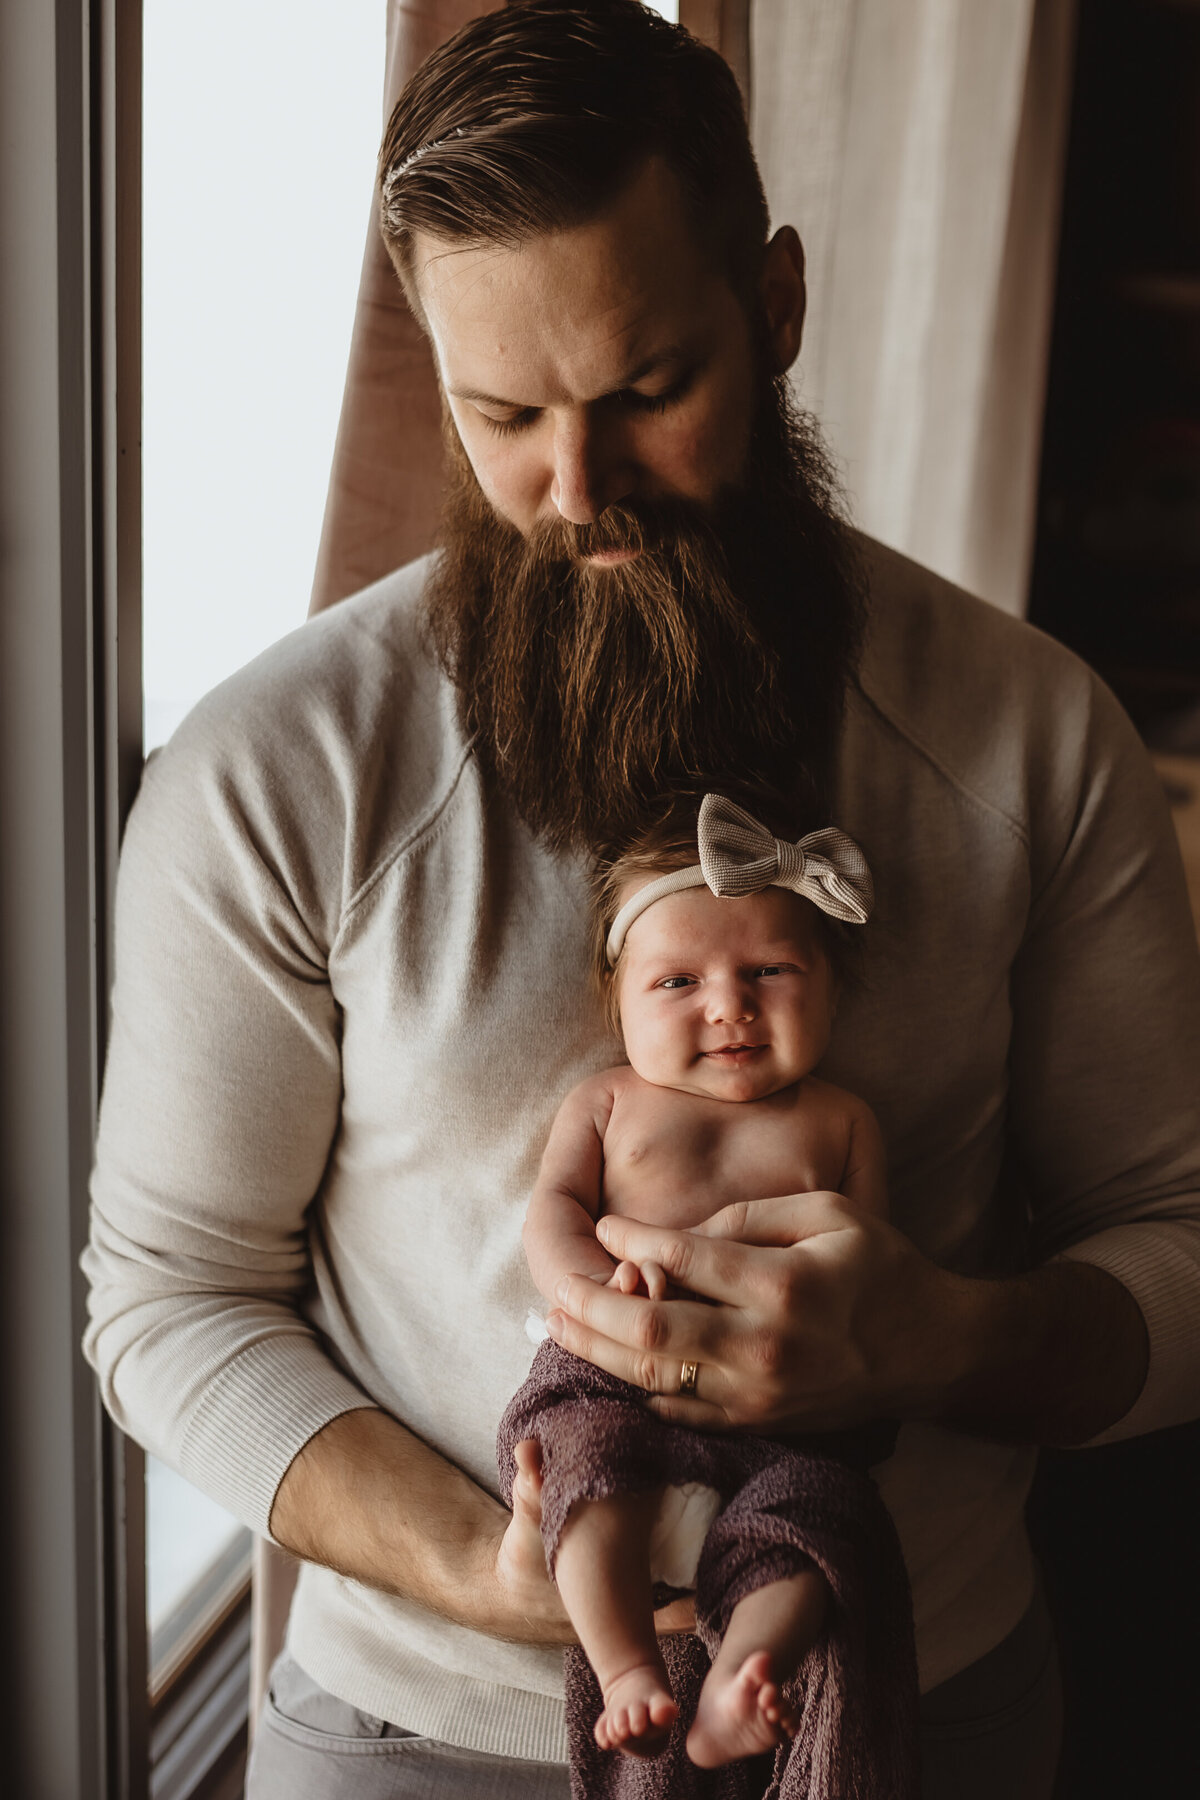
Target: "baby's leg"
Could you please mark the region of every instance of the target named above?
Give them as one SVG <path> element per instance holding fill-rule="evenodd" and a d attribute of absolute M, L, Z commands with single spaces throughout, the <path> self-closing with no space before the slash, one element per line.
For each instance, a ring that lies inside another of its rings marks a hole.
<path fill-rule="evenodd" d="M 721 1647 L 701 1689 L 696 1719 L 686 1741 L 687 1754 L 698 1767 L 711 1768 L 770 1749 L 795 1733 L 797 1718 L 780 1691 L 783 1684 L 791 1678 L 823 1628 L 828 1597 L 827 1583 L 814 1567 L 793 1577 L 771 1583 L 744 1597 L 733 1610 Z"/>
<path fill-rule="evenodd" d="M 636 1755 L 655 1755 L 663 1748 L 677 1713 L 655 1632 L 649 1559 L 650 1532 L 660 1496 L 658 1490 L 581 1503 L 573 1508 L 559 1542 L 554 1575 L 565 1606 L 602 1689 L 605 1705 L 595 1729 L 597 1743 L 604 1749 L 617 1748 Z"/>

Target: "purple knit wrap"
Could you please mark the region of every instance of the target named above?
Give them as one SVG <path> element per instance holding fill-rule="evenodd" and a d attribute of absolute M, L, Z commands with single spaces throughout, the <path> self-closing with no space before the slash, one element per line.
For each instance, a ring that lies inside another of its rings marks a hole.
<path fill-rule="evenodd" d="M 642 1392 L 548 1342 L 540 1346 L 529 1377 L 507 1408 L 497 1436 L 501 1491 L 511 1505 L 515 1443 L 536 1438 L 542 1453 L 542 1534 L 551 1571 L 569 1510 L 577 1502 L 670 1484 L 698 1483 L 716 1489 L 724 1503 L 706 1538 L 697 1573 L 697 1634 L 664 1638 L 663 1651 L 681 1716 L 662 1755 L 649 1760 L 600 1750 L 592 1734 L 603 1700 L 590 1665 L 578 1647 L 565 1652 L 567 1724 L 573 1800 L 890 1800 L 914 1800 L 918 1793 L 917 1685 L 909 1587 L 892 1521 L 868 1475 L 827 1452 L 833 1440 L 822 1440 L 820 1453 L 757 1437 L 707 1434 L 664 1423 L 646 1411 Z M 826 1577 L 833 1599 L 827 1629 L 786 1690 L 802 1714 L 796 1738 L 769 1758 L 747 1759 L 710 1772 L 695 1768 L 683 1750 L 701 1685 L 737 1601 L 755 1589 L 815 1564 Z"/>

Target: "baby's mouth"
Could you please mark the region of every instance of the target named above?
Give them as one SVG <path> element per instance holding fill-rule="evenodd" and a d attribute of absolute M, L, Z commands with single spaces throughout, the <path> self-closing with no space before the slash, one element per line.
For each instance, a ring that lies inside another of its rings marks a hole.
<path fill-rule="evenodd" d="M 725 1060 L 736 1063 L 748 1059 L 766 1048 L 764 1044 L 738 1042 L 718 1047 L 702 1054 L 712 1060 Z"/>

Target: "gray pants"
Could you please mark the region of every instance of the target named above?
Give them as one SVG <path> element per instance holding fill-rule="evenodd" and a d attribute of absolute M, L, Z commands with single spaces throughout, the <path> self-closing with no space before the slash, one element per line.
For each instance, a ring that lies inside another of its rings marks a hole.
<path fill-rule="evenodd" d="M 437 1800 L 443 1795 L 465 1800 L 569 1800 L 569 1778 L 564 1764 L 515 1761 L 454 1748 L 362 1713 L 319 1688 L 285 1653 L 274 1666 L 247 1776 L 246 1800 Z M 1015 1631 L 983 1659 L 924 1696 L 921 1704 L 923 1800 L 1051 1800 L 1061 1738 L 1061 1701 L 1057 1657 L 1049 1618 L 1040 1593 Z"/>

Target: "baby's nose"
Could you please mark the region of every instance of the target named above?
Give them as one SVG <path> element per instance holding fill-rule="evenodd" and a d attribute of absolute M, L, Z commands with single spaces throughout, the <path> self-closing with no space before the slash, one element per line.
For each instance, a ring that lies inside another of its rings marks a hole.
<path fill-rule="evenodd" d="M 754 1016 L 755 1008 L 750 984 L 741 978 L 727 978 L 714 984 L 710 993 L 710 1018 L 715 1022 L 727 1023 L 746 1020 Z"/>

